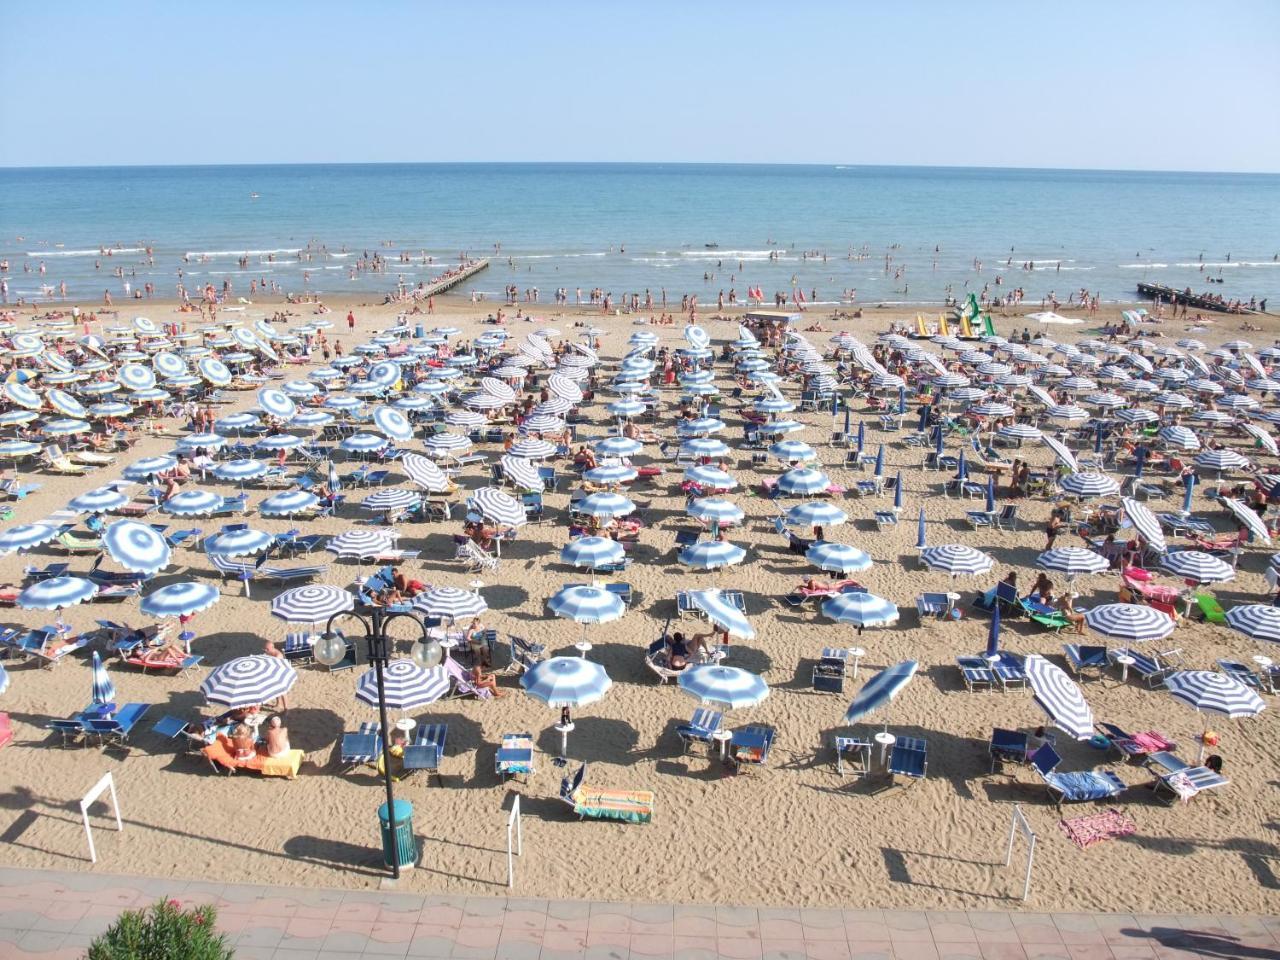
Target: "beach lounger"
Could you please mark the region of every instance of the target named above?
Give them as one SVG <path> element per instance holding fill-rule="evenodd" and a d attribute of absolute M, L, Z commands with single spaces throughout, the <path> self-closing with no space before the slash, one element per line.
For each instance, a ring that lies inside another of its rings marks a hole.
<path fill-rule="evenodd" d="M 708 708 L 698 708 L 694 713 L 690 722 L 676 726 L 676 732 L 682 743 L 682 752 L 687 753 L 694 743 L 701 743 L 710 752 L 714 734 L 719 730 L 723 717 L 722 713 Z"/>
<path fill-rule="evenodd" d="M 481 700 L 488 700 L 494 698 L 491 690 L 474 686 L 470 680 L 469 674 L 462 665 L 451 657 L 446 657 L 443 661 L 443 665 L 453 682 L 452 697 L 474 696 Z"/>
<path fill-rule="evenodd" d="M 580 819 L 603 819 L 634 823 L 647 823 L 653 819 L 656 797 L 653 791 L 632 791 L 606 790 L 584 786 L 587 766 L 583 764 L 572 778 L 566 777 L 562 779 L 559 798 L 571 807 Z"/>
<path fill-rule="evenodd" d="M 29 484 L 22 484 L 15 481 L 0 486 L 0 498 L 17 501 L 24 499 L 29 495 L 41 489 L 42 485 L 37 483 Z"/>
<path fill-rule="evenodd" d="M 209 743 L 202 726 L 167 714 L 152 727 L 152 733 L 175 742 L 183 748 L 183 752 L 195 754 L 201 752 Z"/>
<path fill-rule="evenodd" d="M 80 740 L 85 736 L 86 730 L 84 723 L 78 719 L 54 719 L 47 724 L 47 728 L 60 736 L 61 744 L 64 748 L 70 743 Z"/>
<path fill-rule="evenodd" d="M 1128 759 L 1142 757 L 1161 752 L 1174 750 L 1177 745 L 1156 731 L 1148 731 L 1132 734 L 1113 724 L 1107 723 L 1097 723 L 1096 728 L 1102 736 L 1106 738 L 1111 748 L 1116 750 L 1122 758 Z"/>
<path fill-rule="evenodd" d="M 84 721 L 86 736 L 96 736 L 103 745 L 127 746 L 128 738 L 133 729 L 150 708 L 150 704 L 142 703 L 127 703 L 109 719 L 88 719 Z"/>
<path fill-rule="evenodd" d="M 167 657 L 163 659 L 148 659 L 142 655 L 121 650 L 120 655 L 120 661 L 128 665 L 141 668 L 144 673 L 150 670 L 164 671 L 169 670 L 175 671 L 175 675 L 180 676 L 199 666 L 205 658 L 201 655 L 189 655 L 181 657 Z"/>
<path fill-rule="evenodd" d="M 1077 677 L 1083 679 L 1087 673 L 1101 680 L 1108 662 L 1106 646 L 1071 644 L 1064 644 L 1063 647 L 1067 664 Z"/>
<path fill-rule="evenodd" d="M 265 565 L 256 568 L 252 579 L 284 583 L 302 580 L 311 579 L 324 573 L 328 568 L 327 564 L 309 565 L 293 567 L 281 567 Z"/>
<path fill-rule="evenodd" d="M 172 550 L 183 546 L 189 542 L 193 547 L 198 545 L 203 535 L 203 530 L 199 528 L 185 528 L 163 536 Z"/>
<path fill-rule="evenodd" d="M 1172 665 L 1166 665 L 1155 655 L 1147 655 L 1135 649 L 1120 648 L 1108 651 L 1108 658 L 1112 664 L 1121 669 L 1124 665 L 1119 661 L 1123 655 L 1133 660 L 1128 666 L 1128 673 L 1139 677 L 1145 681 L 1148 687 L 1153 688 L 1162 683 L 1166 675 L 1176 668 Z"/>
<path fill-rule="evenodd" d="M 523 776 L 526 782 L 534 772 L 533 737 L 531 733 L 523 733 L 503 734 L 495 759 L 495 771 L 505 784 L 507 777 Z"/>
<path fill-rule="evenodd" d="M 375 721 L 363 722 L 356 733 L 344 733 L 340 750 L 340 762 L 347 767 L 375 764 L 381 753 L 382 747 L 379 724 Z"/>
<path fill-rule="evenodd" d="M 992 670 L 1003 691 L 1007 692 L 1012 687 L 1026 687 L 1028 683 L 1023 658 L 1008 651 L 1000 651 L 997 658 L 993 661 L 989 661 Z"/>
<path fill-rule="evenodd" d="M 836 735 L 834 741 L 837 773 L 843 777 L 845 773 L 844 765 L 846 756 L 850 756 L 855 764 L 852 771 L 854 775 L 859 777 L 868 775 L 871 771 L 872 743 L 864 738 Z"/>
<path fill-rule="evenodd" d="M 1058 632 L 1065 628 L 1075 626 L 1060 610 L 1023 598 L 1019 601 L 1021 608 L 1032 621 L 1045 628 Z"/>
<path fill-rule="evenodd" d="M 1109 770 L 1082 771 L 1065 773 L 1059 773 L 1054 770 L 1062 761 L 1052 744 L 1045 743 L 1028 757 L 1032 768 L 1045 784 L 1051 797 L 1059 808 L 1065 803 L 1103 800 L 1117 796 L 1127 788 L 1123 781 Z"/>
<path fill-rule="evenodd" d="M 898 522 L 898 514 L 891 510 L 874 512 L 874 519 L 878 529 L 882 530 L 896 526 Z"/>
<path fill-rule="evenodd" d="M 108 466 L 113 464 L 116 458 L 109 454 L 101 453 L 94 451 L 75 451 L 70 454 L 70 459 L 76 463 L 88 466 Z"/>
<path fill-rule="evenodd" d="M 993 690 L 996 682 L 996 678 L 989 662 L 980 656 L 962 656 L 957 658 L 957 665 L 960 671 L 962 679 L 968 692 L 972 693 L 984 688 L 989 692 Z"/>
<path fill-rule="evenodd" d="M 403 769 L 406 775 L 417 770 L 426 770 L 429 776 L 433 771 L 440 778 L 440 764 L 445 753 L 448 729 L 447 724 L 437 723 L 435 724 L 420 724 L 416 727 L 412 743 L 405 747 L 402 757 Z"/>
<path fill-rule="evenodd" d="M 753 724 L 735 730 L 729 743 L 728 758 L 735 768 L 735 772 L 741 772 L 744 767 L 763 767 L 766 763 L 773 743 L 776 737 L 776 730 L 771 726 L 760 724 Z"/>
<path fill-rule="evenodd" d="M 23 655 L 37 662 L 42 668 L 51 669 L 80 650 L 89 646 L 91 638 L 87 635 L 80 635 L 50 654 L 45 652 L 42 644 L 38 646 L 30 646 L 18 648 Z"/>
<path fill-rule="evenodd" d="M 66 575 L 69 569 L 69 563 L 49 563 L 44 567 L 31 566 L 24 568 L 24 579 L 34 582 Z"/>
<path fill-rule="evenodd" d="M 927 741 L 921 738 L 909 737 L 898 737 L 891 750 L 888 763 L 888 771 L 891 777 L 903 776 L 912 782 L 917 782 L 926 778 L 927 768 Z"/>
<path fill-rule="evenodd" d="M 97 536 L 83 536 L 69 530 L 62 530 L 54 540 L 69 554 L 91 554 L 100 553 L 104 549 L 101 538 Z"/>
<path fill-rule="evenodd" d="M 987 513 L 984 511 L 966 511 L 966 519 L 970 527 L 974 529 L 978 529 L 991 528 L 994 523 L 994 514 Z"/>
<path fill-rule="evenodd" d="M 93 603 L 117 603 L 138 596 L 141 590 L 141 583 L 135 581 L 126 583 L 106 583 L 101 585 L 99 591 L 89 600 Z"/>
<path fill-rule="evenodd" d="M 945 619 L 951 612 L 953 604 L 949 595 L 945 593 L 926 593 L 916 598 L 916 607 L 919 618 L 922 623 L 926 618 Z"/>
<path fill-rule="evenodd" d="M 1219 624 L 1227 623 L 1225 612 L 1218 600 L 1210 594 L 1201 593 L 1194 596 L 1195 616 L 1202 621 Z"/>
<path fill-rule="evenodd" d="M 1184 803 L 1200 792 L 1229 785 L 1229 779 L 1207 767 L 1200 765 L 1192 767 L 1171 752 L 1164 751 L 1151 754 L 1147 759 L 1146 764 L 1156 778 L 1152 785 L 1155 796 L 1160 797 L 1163 792 L 1169 794 L 1168 802 L 1172 803 L 1174 799 L 1181 799 Z"/>
<path fill-rule="evenodd" d="M 1000 728 L 994 728 L 988 746 L 991 764 L 991 772 L 995 771 L 997 763 L 1011 762 L 1021 764 L 1026 762 L 1029 739 L 1027 733 Z"/>
<path fill-rule="evenodd" d="M 215 771 L 225 770 L 229 776 L 240 770 L 253 770 L 264 776 L 279 776 L 295 780 L 305 753 L 299 749 L 292 749 L 277 757 L 267 757 L 260 749 L 248 758 L 239 759 L 234 756 L 230 741 L 225 734 L 218 733 L 213 742 L 203 747 L 201 751 Z"/>
<path fill-rule="evenodd" d="M 1263 690 L 1263 683 L 1258 674 L 1241 662 L 1228 659 L 1219 658 L 1216 662 L 1220 671 L 1245 685 L 1258 690 Z"/>

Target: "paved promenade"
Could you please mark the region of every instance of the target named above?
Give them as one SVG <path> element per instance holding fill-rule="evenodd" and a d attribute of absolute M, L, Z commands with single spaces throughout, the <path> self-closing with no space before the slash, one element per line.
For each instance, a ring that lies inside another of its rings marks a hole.
<path fill-rule="evenodd" d="M 88 944 L 121 910 L 143 906 L 163 897 L 214 905 L 240 960 L 354 960 L 364 958 L 444 957 L 513 960 L 628 960 L 644 958 L 771 960 L 851 960 L 864 958 L 1022 960 L 1108 960 L 1112 958 L 1244 958 L 1280 960 L 1280 918 L 1258 917 L 749 908 L 436 896 L 230 884 L 0 868 L 0 958 L 16 960 L 81 958 Z"/>

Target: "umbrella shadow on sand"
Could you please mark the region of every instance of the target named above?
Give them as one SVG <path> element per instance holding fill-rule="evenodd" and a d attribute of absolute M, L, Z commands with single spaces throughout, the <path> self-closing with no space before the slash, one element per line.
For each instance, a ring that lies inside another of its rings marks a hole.
<path fill-rule="evenodd" d="M 486 585 L 482 594 L 490 610 L 509 611 L 520 607 L 529 600 L 529 593 L 525 588 L 513 585 L 504 584 Z"/>
<path fill-rule="evenodd" d="M 579 716 L 574 719 L 575 730 L 569 734 L 567 751 L 568 765 L 565 769 L 576 769 L 576 765 L 581 763 L 602 762 L 626 765 L 634 764 L 637 760 L 632 754 L 639 742 L 639 734 L 633 726 L 621 720 L 590 716 Z M 548 758 L 559 757 L 561 736 L 553 727 L 546 727 L 536 735 L 536 747 Z"/>

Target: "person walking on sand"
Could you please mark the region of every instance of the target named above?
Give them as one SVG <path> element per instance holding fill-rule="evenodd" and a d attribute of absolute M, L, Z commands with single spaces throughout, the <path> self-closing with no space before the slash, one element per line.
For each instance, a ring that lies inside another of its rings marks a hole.
<path fill-rule="evenodd" d="M 354 330 L 355 324 L 355 319 L 353 311 L 349 310 L 347 317 L 347 322 L 349 330 Z"/>

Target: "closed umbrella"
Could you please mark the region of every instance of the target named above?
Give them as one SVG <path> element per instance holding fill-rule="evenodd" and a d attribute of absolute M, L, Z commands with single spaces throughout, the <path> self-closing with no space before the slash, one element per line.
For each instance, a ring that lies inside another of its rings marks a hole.
<path fill-rule="evenodd" d="M 1095 731 L 1092 712 L 1079 687 L 1062 669 L 1041 656 L 1033 654 L 1025 657 L 1024 668 L 1036 702 L 1059 728 L 1077 740 L 1089 740 Z"/>
<path fill-rule="evenodd" d="M 1194 490 L 1196 483 L 1196 474 L 1191 471 L 1187 471 L 1183 477 L 1184 491 L 1184 496 L 1182 508 L 1182 514 L 1185 518 L 1190 515 Z"/>
<path fill-rule="evenodd" d="M 927 546 L 926 533 L 926 519 L 924 506 L 919 511 L 917 530 L 917 539 L 916 548 L 922 550 Z"/>
<path fill-rule="evenodd" d="M 234 709 L 258 705 L 274 700 L 286 694 L 297 680 L 297 674 L 293 667 L 280 656 L 254 655 L 233 659 L 213 670 L 202 683 L 200 688 L 207 701 Z"/>
<path fill-rule="evenodd" d="M 106 669 L 97 650 L 93 650 L 92 655 L 91 678 L 91 704 L 98 705 L 105 705 L 114 703 L 116 692 L 115 686 Z"/>

